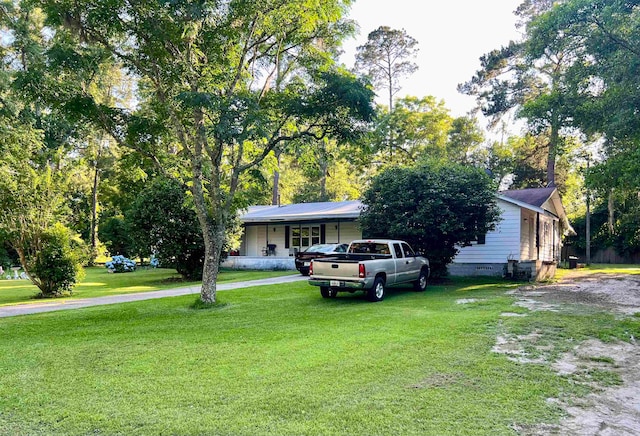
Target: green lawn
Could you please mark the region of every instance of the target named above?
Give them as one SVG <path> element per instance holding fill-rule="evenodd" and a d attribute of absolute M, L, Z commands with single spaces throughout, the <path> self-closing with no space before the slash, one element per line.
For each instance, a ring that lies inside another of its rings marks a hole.
<path fill-rule="evenodd" d="M 615 274 L 629 274 L 640 275 L 640 265 L 626 264 L 590 264 L 592 265 L 576 269 L 559 268 L 555 277 L 556 280 L 561 279 L 569 275 L 576 273 L 585 273 L 594 274 L 598 273 Z"/>
<path fill-rule="evenodd" d="M 59 435 L 492 435 L 515 434 L 514 425 L 525 426 L 558 421 L 562 412 L 547 399 L 587 393 L 588 389 L 573 378 L 560 377 L 545 365 L 519 364 L 491 351 L 498 332 L 511 329 L 520 332 L 534 330 L 553 339 L 553 344 L 559 351 L 591 335 L 603 339 L 640 337 L 640 318 L 618 319 L 606 314 L 585 315 L 536 312 L 524 318 L 500 316 L 503 312 L 526 311 L 512 305 L 513 299 L 504 292 L 516 285 L 498 280 L 458 279 L 430 287 L 424 294 L 402 289 L 390 292 L 382 303 L 367 303 L 359 293 L 325 301 L 316 289 L 303 282 L 219 292 L 219 305 L 210 309 L 193 310 L 194 296 L 180 297 L 0 319 L 0 434 Z M 459 304 L 459 299 L 475 299 L 475 303 Z"/>
<path fill-rule="evenodd" d="M 180 275 L 174 270 L 158 268 L 139 269 L 130 273 L 109 273 L 105 267 L 92 267 L 84 269 L 86 273 L 84 279 L 75 287 L 73 295 L 64 298 L 74 299 L 79 298 L 88 298 L 112 295 L 160 290 L 199 285 L 199 282 L 182 280 Z M 37 303 L 43 300 L 34 298 L 40 291 L 28 280 L 0 280 L 0 306 L 4 305 L 22 303 Z M 294 274 L 294 271 L 243 271 L 223 270 L 218 279 L 219 283 L 250 280 Z"/>

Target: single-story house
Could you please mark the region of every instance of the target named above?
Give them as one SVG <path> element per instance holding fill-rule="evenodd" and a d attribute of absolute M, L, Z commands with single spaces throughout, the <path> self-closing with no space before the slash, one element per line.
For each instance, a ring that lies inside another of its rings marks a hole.
<path fill-rule="evenodd" d="M 554 276 L 557 264 L 560 260 L 562 237 L 574 232 L 568 220 L 558 192 L 555 187 L 501 191 L 497 197 L 497 203 L 501 211 L 500 220 L 495 229 L 467 246 L 459 247 L 460 251 L 449 266 L 449 272 L 453 275 L 476 275 L 509 276 L 516 278 L 535 278 L 539 280 Z"/>
<path fill-rule="evenodd" d="M 542 279 L 552 275 L 559 260 L 562 236 L 573 231 L 568 221 L 557 188 L 543 188 L 501 191 L 497 196 L 497 202 L 502 212 L 501 219 L 496 228 L 468 246 L 460 247 L 460 251 L 449 268 L 451 275 L 484 275 L 507 276 Z M 356 224 L 362 208 L 361 201 L 354 201 L 294 204 L 279 206 L 252 206 L 240 217 L 244 227 L 241 245 L 236 256 L 229 256 L 222 266 L 236 268 L 262 268 L 295 269 L 293 259 L 296 252 L 316 243 L 345 243 L 364 237 Z"/>
<path fill-rule="evenodd" d="M 317 243 L 347 243 L 362 236 L 356 221 L 361 213 L 361 201 L 344 201 L 342 202 L 324 202 L 283 205 L 249 207 L 240 217 L 244 230 L 237 256 L 229 256 L 222 266 L 234 268 L 258 268 L 295 269 L 294 258 L 295 253 Z"/>

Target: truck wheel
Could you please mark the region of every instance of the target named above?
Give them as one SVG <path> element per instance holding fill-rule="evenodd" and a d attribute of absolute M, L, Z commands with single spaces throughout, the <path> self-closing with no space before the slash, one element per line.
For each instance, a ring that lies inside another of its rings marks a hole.
<path fill-rule="evenodd" d="M 385 291 L 385 280 L 381 277 L 377 277 L 375 280 L 372 288 L 368 290 L 366 296 L 369 301 L 375 302 L 383 300 Z"/>
<path fill-rule="evenodd" d="M 414 290 L 418 292 L 422 292 L 426 290 L 428 278 L 428 270 L 422 269 L 419 276 L 418 280 L 414 282 L 413 283 Z"/>
<path fill-rule="evenodd" d="M 323 287 L 325 286 L 321 287 L 320 286 L 320 291 L 323 298 L 335 298 L 337 295 L 337 291 L 329 287 Z"/>

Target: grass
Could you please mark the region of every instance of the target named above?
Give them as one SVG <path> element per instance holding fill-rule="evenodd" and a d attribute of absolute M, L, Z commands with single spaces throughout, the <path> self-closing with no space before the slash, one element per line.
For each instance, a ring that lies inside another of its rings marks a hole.
<path fill-rule="evenodd" d="M 166 435 L 390 435 L 492 435 L 515 434 L 514 426 L 527 426 L 558 421 L 562 412 L 547 398 L 586 393 L 586 386 L 555 374 L 546 365 L 523 365 L 491 352 L 499 329 L 546 332 L 562 349 L 580 338 L 598 335 L 613 338 L 631 334 L 640 337 L 640 318 L 617 320 L 606 315 L 582 316 L 537 312 L 525 318 L 504 318 L 499 314 L 513 310 L 513 299 L 504 293 L 515 284 L 487 279 L 457 279 L 431 286 L 424 294 L 401 289 L 390 292 L 382 303 L 367 303 L 359 293 L 325 301 L 316 289 L 303 282 L 220 292 L 218 305 L 204 310 L 189 296 L 2 319 L 0 325 L 0 434 L 59 435 Z M 615 383 L 608 374 L 590 374 L 591 380 Z M 475 304 L 456 304 L 459 299 L 475 299 Z"/>
<path fill-rule="evenodd" d="M 640 275 L 640 265 L 634 264 L 592 264 L 576 270 L 564 268 L 558 268 L 555 278 L 556 281 L 576 272 L 592 274 L 600 273 L 601 274 L 627 274 Z"/>
<path fill-rule="evenodd" d="M 91 298 L 112 295 L 153 291 L 190 286 L 197 286 L 201 283 L 194 281 L 186 281 L 174 270 L 158 268 L 140 269 L 134 272 L 117 274 L 107 272 L 105 267 L 91 267 L 85 269 L 85 276 L 75 288 L 73 294 L 65 299 Z M 34 298 L 40 291 L 28 280 L 0 280 L 0 306 L 5 305 L 23 303 L 35 303 L 43 301 Z M 293 271 L 237 271 L 222 269 L 218 279 L 219 283 L 243 281 L 293 274 Z"/>

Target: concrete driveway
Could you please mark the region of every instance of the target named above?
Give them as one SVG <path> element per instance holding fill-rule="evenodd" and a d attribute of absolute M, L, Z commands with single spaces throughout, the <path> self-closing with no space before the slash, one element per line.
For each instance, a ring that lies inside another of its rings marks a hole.
<path fill-rule="evenodd" d="M 55 300 L 49 300 L 36 303 L 20 304 L 0 307 L 0 318 L 13 316 L 79 308 L 100 305 L 113 304 L 160 298 L 186 295 L 199 293 L 201 289 L 200 286 L 193 286 L 166 290 L 136 293 L 83 299 Z M 222 291 L 242 288 L 294 282 L 308 280 L 308 277 L 300 275 L 285 276 L 240 282 L 218 284 L 217 290 Z"/>

